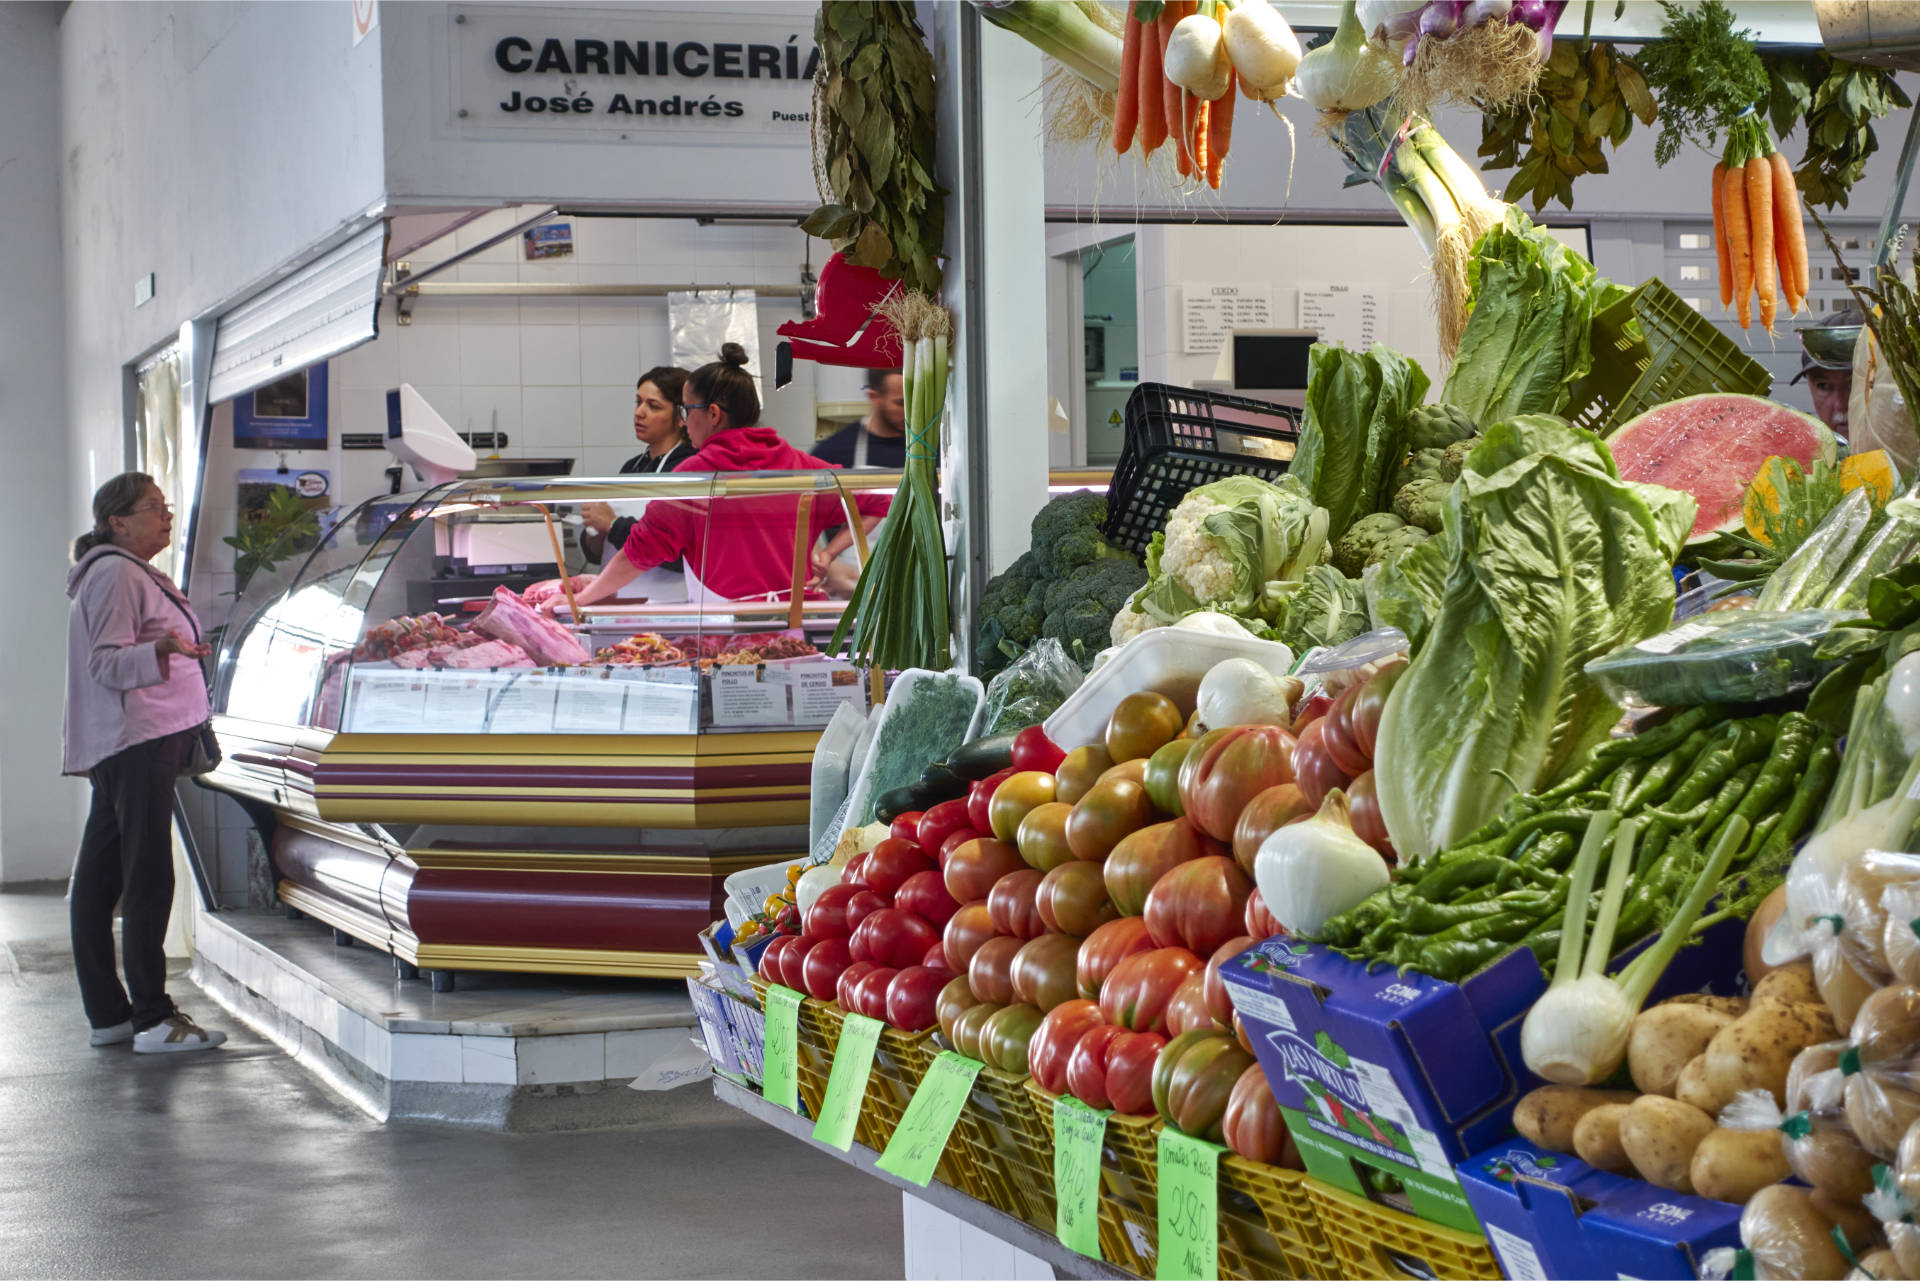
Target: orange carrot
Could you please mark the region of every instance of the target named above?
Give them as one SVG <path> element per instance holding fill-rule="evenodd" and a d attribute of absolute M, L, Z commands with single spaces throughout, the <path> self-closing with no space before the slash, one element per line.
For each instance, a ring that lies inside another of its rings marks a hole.
<path fill-rule="evenodd" d="M 1208 181 L 1210 172 L 1209 133 L 1208 123 L 1212 104 L 1189 93 L 1189 111 L 1193 142 L 1194 172 L 1197 182 L 1203 184 Z"/>
<path fill-rule="evenodd" d="M 1117 90 L 1112 140 L 1115 153 L 1124 154 L 1132 146 L 1138 125 L 1139 109 L 1139 67 L 1141 43 L 1141 25 L 1128 13 L 1123 20 L 1123 38 L 1122 59 Z"/>
<path fill-rule="evenodd" d="M 1762 325 L 1771 333 L 1777 312 L 1777 288 L 1773 244 L 1772 180 L 1771 167 L 1765 156 L 1755 155 L 1748 160 L 1746 166 L 1746 193 L 1752 250 L 1752 270 L 1759 301 L 1759 312 Z"/>
<path fill-rule="evenodd" d="M 1209 146 L 1213 159 L 1208 175 L 1209 185 L 1216 189 L 1220 188 L 1224 159 L 1230 145 L 1237 87 L 1237 74 L 1230 71 L 1228 92 L 1212 104 L 1209 116 Z"/>
<path fill-rule="evenodd" d="M 1163 86 L 1165 82 L 1162 67 L 1163 38 L 1157 24 L 1141 24 L 1141 41 L 1138 71 L 1139 139 L 1142 156 L 1148 156 L 1164 144 L 1168 136 L 1168 124 Z"/>
<path fill-rule="evenodd" d="M 1745 167 L 1728 165 L 1724 175 L 1723 202 L 1734 282 L 1734 299 L 1741 328 L 1750 328 L 1754 265 L 1748 224 L 1749 216 L 1745 190 L 1746 172 Z"/>
<path fill-rule="evenodd" d="M 1164 75 L 1166 48 L 1174 27 L 1184 15 L 1181 0 L 1167 0 L 1157 23 L 1160 40 L 1162 79 L 1161 88 L 1168 130 L 1176 145 L 1176 164 L 1180 174 L 1185 175 L 1191 172 L 1190 144 L 1184 112 L 1184 90 Z"/>
<path fill-rule="evenodd" d="M 1718 163 L 1713 167 L 1711 202 L 1719 288 L 1723 308 L 1731 304 L 1734 286 L 1725 221 L 1723 188 L 1726 169 L 1725 163 Z"/>
<path fill-rule="evenodd" d="M 1777 221 L 1776 240 L 1784 281 L 1791 271 L 1790 294 L 1796 314 L 1804 303 L 1810 284 L 1807 244 L 1800 197 L 1792 168 L 1784 153 L 1777 150 L 1769 158 L 1773 179 L 1775 217 Z"/>

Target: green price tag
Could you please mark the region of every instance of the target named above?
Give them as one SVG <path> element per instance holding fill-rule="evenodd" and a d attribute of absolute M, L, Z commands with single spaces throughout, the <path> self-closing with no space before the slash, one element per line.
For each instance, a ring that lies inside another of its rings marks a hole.
<path fill-rule="evenodd" d="M 985 1064 L 948 1050 L 934 1060 L 908 1104 L 877 1166 L 923 1188 L 929 1183 L 955 1123 L 970 1094 L 974 1081 Z"/>
<path fill-rule="evenodd" d="M 1057 1235 L 1062 1244 L 1086 1257 L 1100 1259 L 1097 1214 L 1101 1157 L 1108 1111 L 1093 1109 L 1071 1096 L 1062 1095 L 1053 1102 L 1053 1121 L 1055 1138 L 1054 1175 L 1057 1203 Z"/>
<path fill-rule="evenodd" d="M 864 1015 L 850 1013 L 845 1016 L 840 1038 L 834 1054 L 830 1075 L 813 1135 L 815 1139 L 844 1151 L 850 1148 L 879 1036 L 883 1025 L 880 1021 Z"/>
<path fill-rule="evenodd" d="M 769 986 L 765 1000 L 766 1021 L 763 1056 L 763 1095 L 768 1101 L 795 1113 L 799 1111 L 797 1089 L 797 1019 L 802 998 L 800 993 L 779 985 Z"/>
<path fill-rule="evenodd" d="M 1224 1149 L 1167 1127 L 1161 1131 L 1158 1146 L 1158 1172 L 1159 1176 L 1157 1281 L 1193 1281 L 1218 1277 L 1217 1160 Z"/>

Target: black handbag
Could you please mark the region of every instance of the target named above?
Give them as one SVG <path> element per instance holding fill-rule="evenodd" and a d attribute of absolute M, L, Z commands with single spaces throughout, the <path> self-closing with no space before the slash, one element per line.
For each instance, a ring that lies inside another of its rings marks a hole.
<path fill-rule="evenodd" d="M 214 772 L 224 758 L 210 719 L 186 732 L 192 735 L 187 755 L 179 769 L 182 776 L 195 777 Z M 133 562 L 155 579 L 163 594 L 188 622 L 196 644 L 201 643 L 201 636 L 196 619 L 152 569 L 132 555 L 116 549 L 116 553 Z M 211 692 L 204 666 L 196 662 L 208 691 L 210 702 Z"/>

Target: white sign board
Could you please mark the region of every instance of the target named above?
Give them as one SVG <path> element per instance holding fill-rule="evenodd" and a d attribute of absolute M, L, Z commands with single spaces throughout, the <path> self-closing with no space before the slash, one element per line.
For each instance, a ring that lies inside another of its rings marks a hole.
<path fill-rule="evenodd" d="M 770 136 L 808 143 L 813 73 L 819 57 L 811 35 L 816 8 L 804 5 L 771 6 L 589 7 L 484 4 L 446 7 L 452 69 L 447 126 L 466 135 L 539 134 L 558 138 L 603 137 L 609 141 L 669 138 L 720 144 L 732 139 L 762 143 Z"/>
<path fill-rule="evenodd" d="M 1384 284 L 1331 284 L 1301 283 L 1298 292 L 1297 328 L 1315 331 L 1321 342 L 1341 344 L 1353 351 L 1365 351 L 1386 338 L 1390 289 Z"/>
<path fill-rule="evenodd" d="M 1182 332 L 1184 353 L 1188 355 L 1216 354 L 1221 350 L 1227 334 L 1236 329 L 1272 328 L 1272 287 L 1270 283 L 1196 283 L 1183 286 Z"/>

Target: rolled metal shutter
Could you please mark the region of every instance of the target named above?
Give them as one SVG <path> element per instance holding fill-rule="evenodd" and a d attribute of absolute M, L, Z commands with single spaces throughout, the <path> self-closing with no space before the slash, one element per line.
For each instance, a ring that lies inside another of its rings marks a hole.
<path fill-rule="evenodd" d="M 375 338 L 387 227 L 380 221 L 221 316 L 216 326 L 207 404 L 220 403 Z"/>

